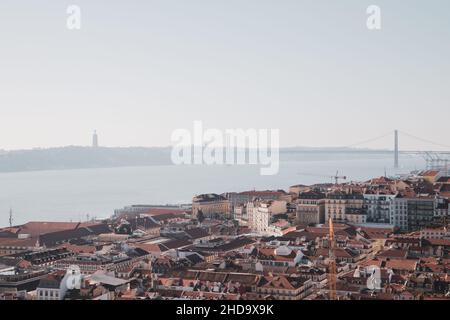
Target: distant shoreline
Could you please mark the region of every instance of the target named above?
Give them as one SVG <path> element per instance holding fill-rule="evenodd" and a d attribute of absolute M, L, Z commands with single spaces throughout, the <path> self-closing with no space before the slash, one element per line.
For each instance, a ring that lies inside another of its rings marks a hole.
<path fill-rule="evenodd" d="M 172 149 L 169 147 L 153 147 L 149 148 L 143 147 L 114 148 L 100 147 L 99 148 L 70 146 L 58 148 L 6 151 L 0 152 L 0 173 L 11 173 L 45 171 L 64 170 L 91 169 L 98 169 L 132 167 L 165 166 L 172 165 L 170 153 Z M 388 150 L 356 149 L 346 148 L 306 148 L 300 147 L 294 148 L 281 148 L 280 153 L 281 161 L 309 160 L 313 161 L 317 159 L 314 155 L 318 155 L 322 156 L 328 154 L 335 156 L 339 154 L 356 156 L 360 155 L 371 156 L 387 156 L 392 154 L 392 151 Z M 298 155 L 305 156 L 300 160 Z"/>

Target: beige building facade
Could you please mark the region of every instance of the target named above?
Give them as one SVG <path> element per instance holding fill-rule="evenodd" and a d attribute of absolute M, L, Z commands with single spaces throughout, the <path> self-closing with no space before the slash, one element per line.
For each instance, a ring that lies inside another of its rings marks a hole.
<path fill-rule="evenodd" d="M 193 217 L 197 216 L 199 211 L 202 212 L 205 218 L 231 218 L 231 208 L 230 201 L 224 197 L 220 195 L 214 194 L 205 194 L 194 197 L 192 203 L 192 213 Z"/>

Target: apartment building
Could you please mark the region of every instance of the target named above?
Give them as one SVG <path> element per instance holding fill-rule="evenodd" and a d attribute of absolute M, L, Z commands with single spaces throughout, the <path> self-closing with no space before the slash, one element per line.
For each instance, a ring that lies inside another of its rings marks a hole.
<path fill-rule="evenodd" d="M 270 233 L 269 227 L 272 221 L 272 217 L 277 214 L 286 213 L 287 209 L 287 205 L 286 201 L 262 200 L 257 200 L 252 202 L 247 203 L 247 209 L 248 225 L 252 231 L 261 234 L 266 234 Z"/>
<path fill-rule="evenodd" d="M 390 194 L 374 192 L 367 192 L 363 194 L 366 207 L 367 207 L 367 222 L 382 223 L 390 223 L 390 212 L 391 202 L 395 197 L 394 193 Z"/>
<path fill-rule="evenodd" d="M 361 223 L 365 223 L 366 215 L 363 194 L 349 190 L 347 191 L 337 191 L 327 194 L 325 201 L 325 220 L 327 221 L 331 217 L 333 221 L 340 222 Z"/>
<path fill-rule="evenodd" d="M 435 210 L 435 197 L 425 197 L 407 198 L 408 214 L 408 230 L 412 231 L 432 226 L 434 220 Z"/>
<path fill-rule="evenodd" d="M 408 230 L 408 200 L 400 195 L 398 195 L 390 200 L 389 209 L 389 218 L 390 224 L 399 229 L 404 231 Z"/>
<path fill-rule="evenodd" d="M 257 200 L 257 199 L 262 200 L 284 200 L 290 202 L 285 198 L 291 196 L 283 190 L 274 190 L 276 191 L 271 190 L 259 191 L 254 190 L 252 191 L 236 192 L 226 193 L 222 195 L 229 200 L 233 209 L 236 206 L 244 204 Z"/>
<path fill-rule="evenodd" d="M 421 230 L 420 233 L 420 238 L 425 239 L 427 239 L 450 240 L 450 230 L 446 227 L 443 227 L 439 228 L 426 228 Z"/>
<path fill-rule="evenodd" d="M 211 218 L 231 218 L 231 206 L 229 200 L 223 196 L 216 194 L 203 194 L 197 196 L 193 198 L 192 203 L 192 214 L 195 218 L 200 210 L 203 213 L 204 217 Z"/>
<path fill-rule="evenodd" d="M 298 277 L 295 278 L 282 275 L 272 276 L 262 276 L 256 287 L 256 293 L 258 294 L 258 298 L 262 299 L 269 296 L 275 299 L 280 300 L 301 300 L 308 296 L 312 292 L 313 288 L 313 282 L 309 279 Z"/>
<path fill-rule="evenodd" d="M 326 195 L 319 191 L 310 190 L 312 191 L 303 192 L 299 193 L 298 199 L 296 201 L 296 214 L 297 222 L 303 224 L 320 224 L 325 222 L 325 201 Z"/>

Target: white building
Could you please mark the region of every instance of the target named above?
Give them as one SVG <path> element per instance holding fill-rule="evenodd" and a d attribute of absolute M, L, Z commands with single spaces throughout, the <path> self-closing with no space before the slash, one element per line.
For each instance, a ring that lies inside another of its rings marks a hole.
<path fill-rule="evenodd" d="M 237 220 L 240 226 L 247 226 L 248 222 L 247 213 L 247 209 L 246 204 L 239 204 L 234 207 L 234 219 Z"/>
<path fill-rule="evenodd" d="M 65 275 L 62 279 L 59 279 L 55 276 L 50 276 L 41 280 L 36 290 L 37 298 L 39 300 L 63 300 L 68 290 L 80 289 L 82 277 L 79 266 L 70 266 L 67 271 Z"/>
<path fill-rule="evenodd" d="M 393 194 L 371 193 L 363 194 L 367 211 L 367 222 L 382 223 L 390 223 L 390 212 L 391 202 L 397 195 Z"/>
<path fill-rule="evenodd" d="M 447 199 L 439 197 L 436 197 L 435 206 L 435 212 L 434 216 L 439 218 L 448 217 L 450 216 L 450 207 L 449 202 Z"/>
<path fill-rule="evenodd" d="M 247 203 L 247 208 L 248 226 L 255 232 L 261 234 L 269 234 L 270 232 L 269 228 L 271 224 L 272 218 L 274 215 L 279 214 L 286 213 L 287 209 L 287 205 L 286 201 L 271 200 L 267 201 L 260 201 L 256 201 Z"/>
<path fill-rule="evenodd" d="M 426 228 L 421 230 L 420 233 L 420 237 L 424 239 L 440 239 L 438 240 L 450 239 L 450 230 L 445 227 L 441 228 L 435 228 L 437 229 L 430 228 Z"/>
<path fill-rule="evenodd" d="M 390 224 L 401 229 L 402 230 L 407 230 L 408 228 L 408 202 L 406 198 L 396 197 L 391 199 L 389 209 L 390 220 Z"/>

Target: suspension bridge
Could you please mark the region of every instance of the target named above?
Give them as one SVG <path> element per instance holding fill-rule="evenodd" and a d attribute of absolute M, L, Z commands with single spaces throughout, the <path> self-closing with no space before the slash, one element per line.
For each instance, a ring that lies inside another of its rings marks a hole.
<path fill-rule="evenodd" d="M 364 140 L 348 145 L 339 147 L 334 150 L 337 150 L 354 153 L 377 153 L 392 154 L 394 168 L 399 168 L 400 164 L 400 154 L 411 155 L 415 155 L 423 157 L 426 162 L 427 169 L 432 170 L 445 170 L 449 173 L 450 165 L 450 145 L 448 145 L 423 138 L 414 135 L 400 130 L 393 130 L 376 137 Z M 401 149 L 401 139 L 407 138 L 414 140 L 413 141 L 425 144 L 423 150 L 407 149 Z M 366 147 L 372 143 L 388 138 L 388 137 L 392 137 L 392 148 L 380 149 L 372 149 Z"/>
<path fill-rule="evenodd" d="M 395 130 L 383 135 L 370 139 L 358 142 L 346 147 L 356 147 L 385 138 L 389 136 L 393 136 L 393 154 L 394 168 L 399 168 L 399 154 L 421 155 L 425 160 L 427 165 L 427 169 L 444 169 L 448 171 L 450 160 L 450 145 L 447 145 L 419 137 L 403 131 Z M 408 137 L 425 144 L 431 149 L 425 150 L 404 150 L 400 149 L 400 135 Z M 439 150 L 434 149 L 439 146 Z"/>

